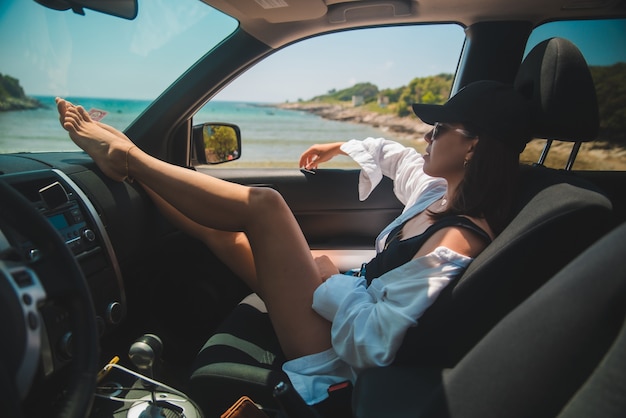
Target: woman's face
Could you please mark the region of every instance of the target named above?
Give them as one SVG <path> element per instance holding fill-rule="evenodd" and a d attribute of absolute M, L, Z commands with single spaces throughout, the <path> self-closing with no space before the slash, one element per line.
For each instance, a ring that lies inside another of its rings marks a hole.
<path fill-rule="evenodd" d="M 462 124 L 458 124 L 436 123 L 431 131 L 426 134 L 424 138 L 428 144 L 424 158 L 425 162 L 424 167 L 424 171 L 429 175 L 435 177 L 451 178 L 452 176 L 463 175 L 465 167 L 465 161 L 470 160 L 478 137 L 465 129 Z"/>

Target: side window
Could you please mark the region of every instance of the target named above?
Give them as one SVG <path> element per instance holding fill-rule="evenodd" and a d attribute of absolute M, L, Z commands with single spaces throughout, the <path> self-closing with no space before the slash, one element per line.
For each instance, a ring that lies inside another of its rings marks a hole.
<path fill-rule="evenodd" d="M 422 137 L 428 128 L 412 115 L 409 104 L 415 102 L 444 103 L 448 98 L 465 37 L 462 27 L 450 24 L 361 29 L 330 34 L 309 39 L 284 48 L 253 67 L 221 92 L 194 116 L 194 124 L 209 122 L 229 122 L 240 126 L 243 145 L 241 159 L 213 167 L 220 168 L 252 167 L 297 168 L 300 155 L 311 144 L 381 136 L 414 146 L 421 151 L 426 147 Z M 345 168 L 356 167 L 352 160 L 346 157 L 333 159 L 326 167 Z"/>
<path fill-rule="evenodd" d="M 557 36 L 568 39 L 578 47 L 588 63 L 594 82 L 599 105 L 600 131 L 597 140 L 583 144 L 576 159 L 573 170 L 626 170 L 624 155 L 626 151 L 626 20 L 614 20 L 554 22 L 537 27 L 531 35 L 526 50 L 526 54 L 537 44 L 546 39 Z M 571 151 L 571 144 L 555 141 L 544 165 L 557 168 L 563 168 Z M 522 156 L 526 161 L 537 161 L 545 141 L 532 141 Z"/>

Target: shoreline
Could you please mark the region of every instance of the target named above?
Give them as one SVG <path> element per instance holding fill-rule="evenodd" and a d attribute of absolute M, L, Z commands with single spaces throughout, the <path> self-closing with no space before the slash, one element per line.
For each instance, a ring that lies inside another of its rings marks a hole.
<path fill-rule="evenodd" d="M 24 99 L 22 98 L 14 98 L 11 97 L 0 100 L 0 112 L 20 111 L 25 110 L 33 110 L 45 107 L 42 103 L 35 99 L 29 98 Z"/>
<path fill-rule="evenodd" d="M 308 112 L 329 120 L 360 124 L 367 124 L 391 133 L 402 140 L 415 141 L 418 147 L 425 146 L 424 134 L 430 130 L 431 126 L 421 121 L 415 116 L 400 117 L 389 114 L 383 114 L 348 105 L 334 104 L 319 102 L 307 102 L 305 103 L 285 103 L 272 105 L 272 107 L 289 110 Z M 626 170 L 624 159 L 626 148 L 600 140 L 583 143 L 575 164 L 574 169 L 593 169 Z M 548 166 L 564 168 L 572 147 L 572 142 L 554 141 L 547 163 Z M 530 140 L 520 158 L 523 163 L 533 163 L 537 161 L 544 147 L 545 140 L 541 139 Z"/>
<path fill-rule="evenodd" d="M 275 107 L 282 109 L 308 112 L 329 120 L 360 124 L 366 124 L 390 133 L 407 140 L 413 140 L 423 142 L 423 135 L 432 128 L 414 116 L 400 117 L 390 114 L 383 114 L 356 107 L 318 102 L 308 102 L 306 103 L 284 103 L 275 105 Z"/>

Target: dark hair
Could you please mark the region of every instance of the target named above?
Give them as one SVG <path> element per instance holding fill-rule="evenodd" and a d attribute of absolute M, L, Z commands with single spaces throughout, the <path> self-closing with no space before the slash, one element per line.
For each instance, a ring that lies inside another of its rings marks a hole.
<path fill-rule="evenodd" d="M 519 154 L 507 147 L 503 141 L 496 139 L 494 135 L 487 132 L 479 132 L 467 124 L 463 125 L 471 132 L 478 133 L 479 140 L 476 145 L 472 159 L 467 162 L 465 175 L 459 186 L 453 199 L 449 202 L 446 210 L 438 213 L 429 213 L 434 220 L 450 215 L 463 215 L 484 218 L 496 236 L 499 234 L 511 220 L 512 214 L 512 209 L 516 192 L 519 172 Z"/>

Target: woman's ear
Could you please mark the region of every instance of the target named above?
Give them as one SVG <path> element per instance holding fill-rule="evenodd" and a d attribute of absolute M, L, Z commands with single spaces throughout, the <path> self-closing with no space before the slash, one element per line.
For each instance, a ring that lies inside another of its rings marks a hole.
<path fill-rule="evenodd" d="M 479 139 L 477 137 L 470 140 L 468 140 L 468 146 L 466 155 L 466 159 L 469 160 L 471 159 L 478 143 Z"/>

